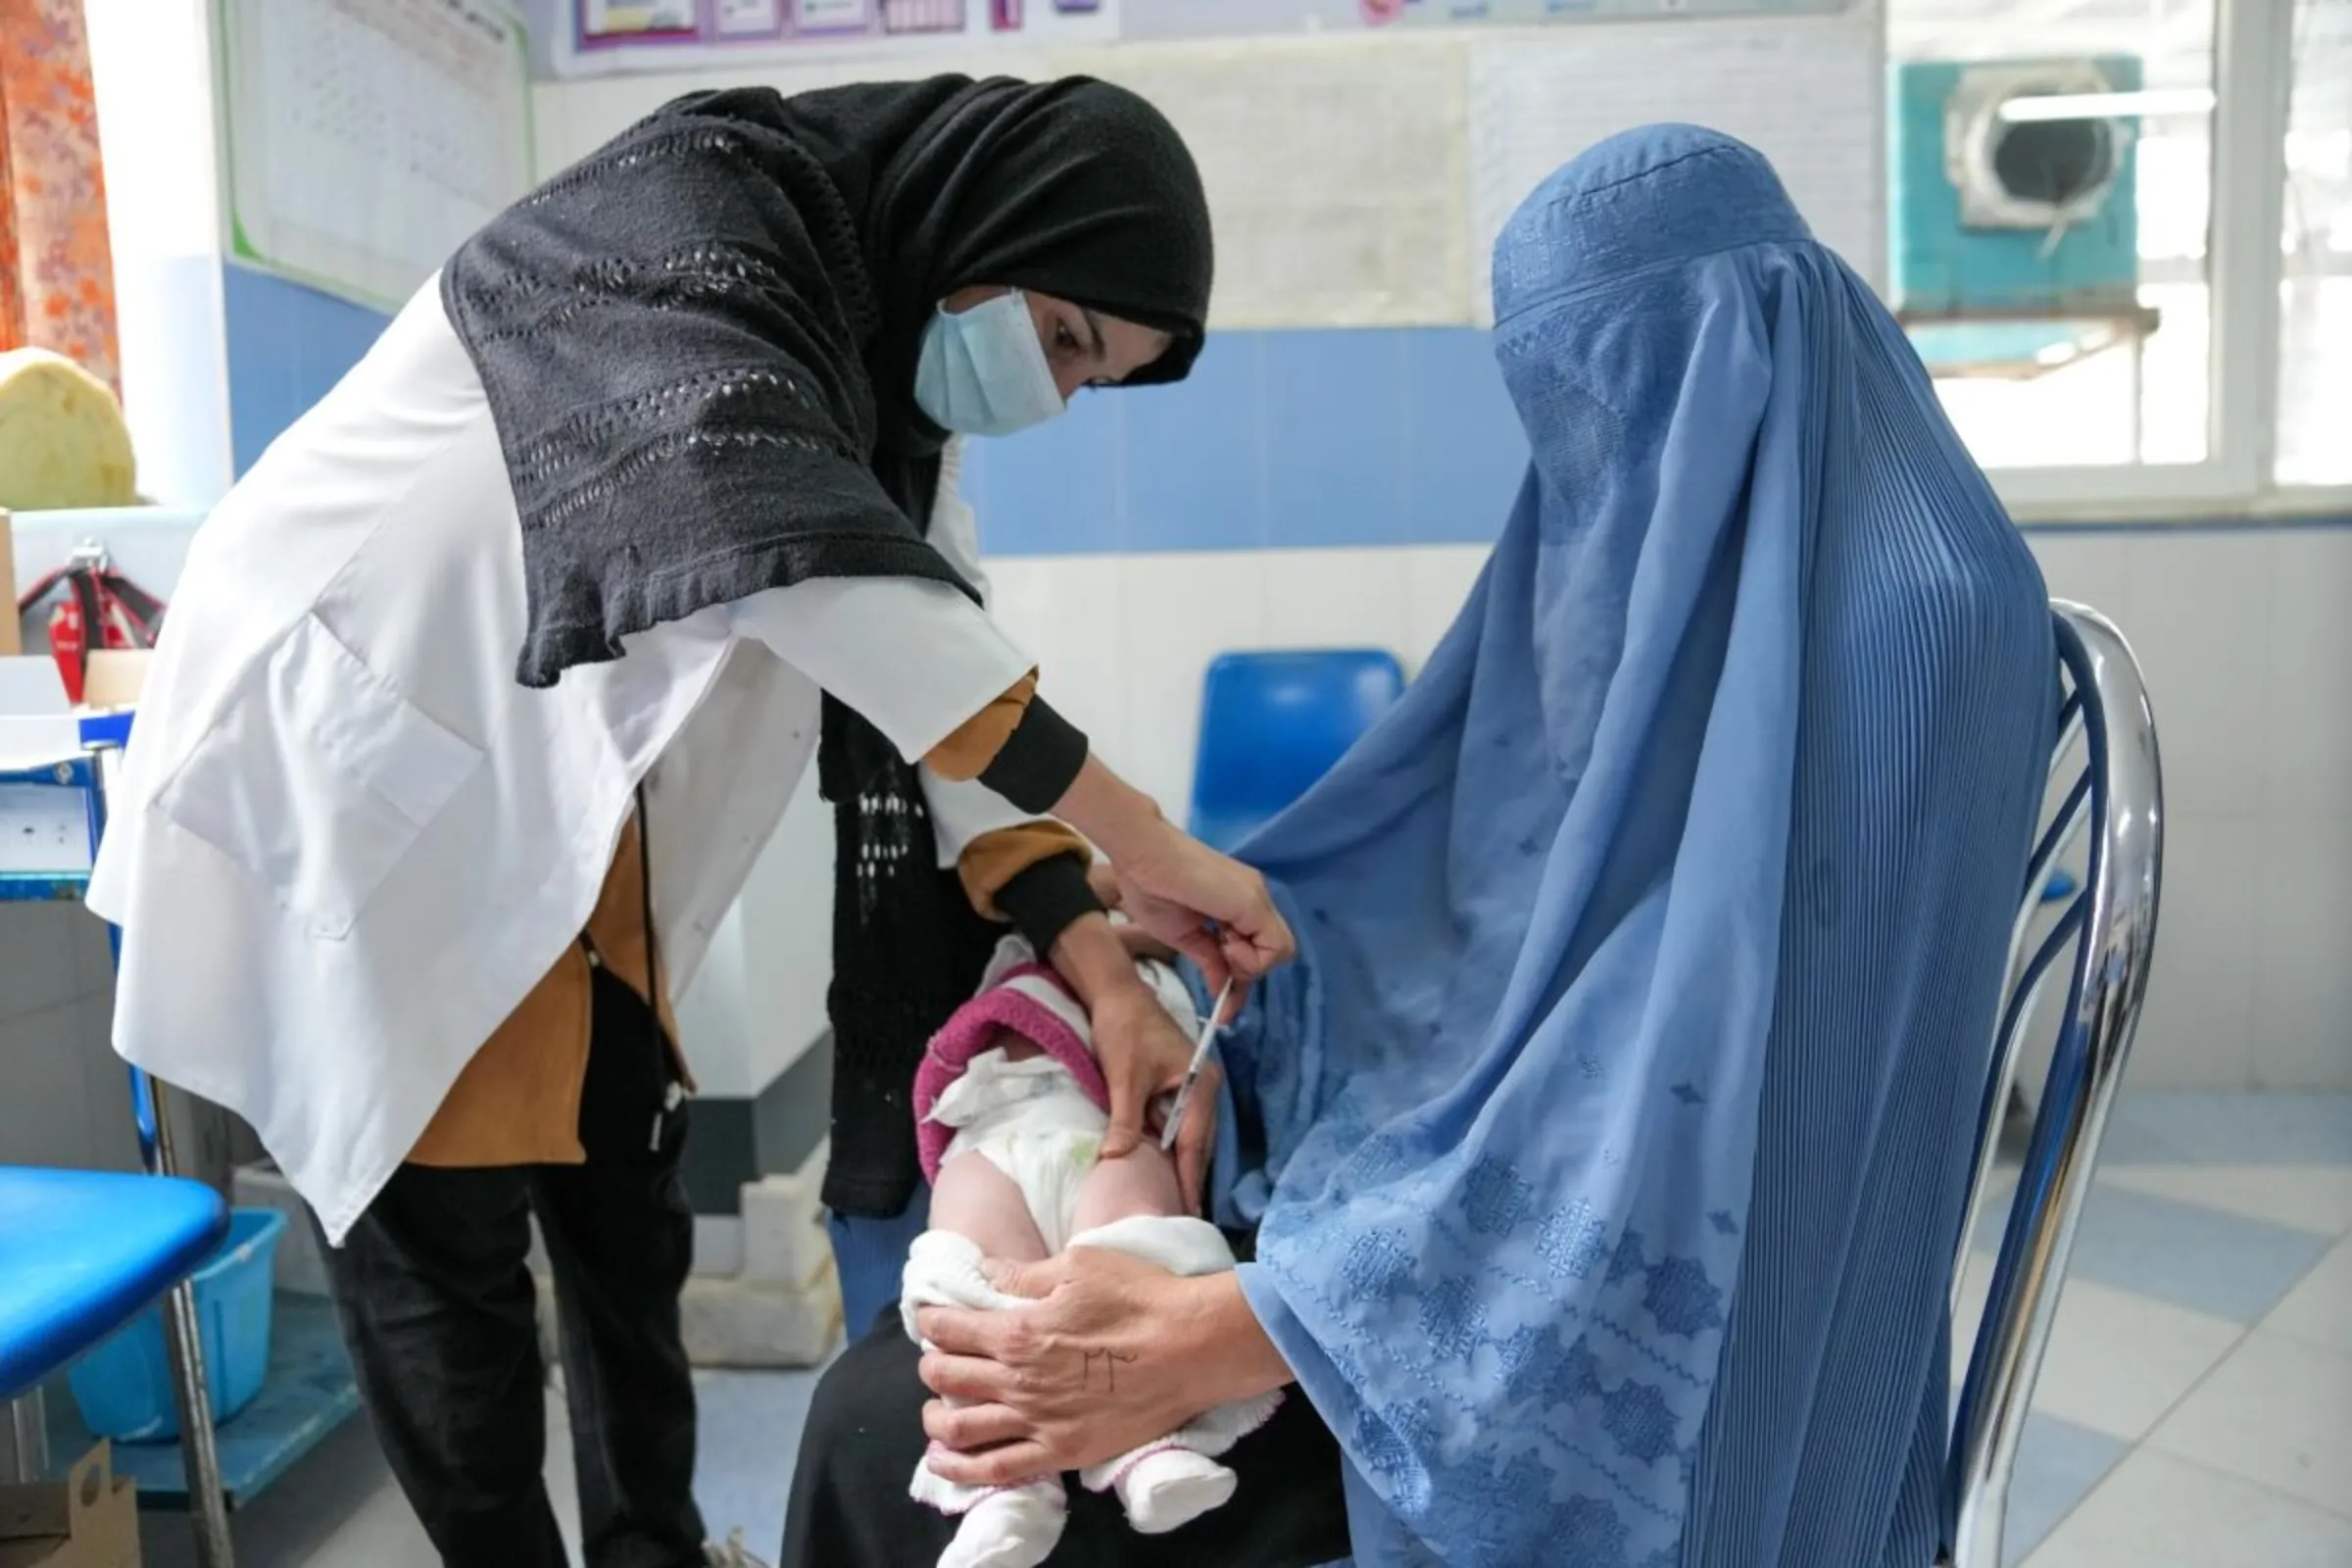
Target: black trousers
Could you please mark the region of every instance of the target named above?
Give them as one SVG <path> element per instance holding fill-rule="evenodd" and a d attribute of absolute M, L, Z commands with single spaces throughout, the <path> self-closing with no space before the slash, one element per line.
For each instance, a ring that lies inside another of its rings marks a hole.
<path fill-rule="evenodd" d="M 677 1171 L 686 1129 L 684 1106 L 662 1113 L 672 1066 L 657 1017 L 635 992 L 597 966 L 590 1050 L 578 1126 L 587 1163 L 458 1170 L 403 1165 L 338 1248 L 324 1250 L 339 1315 L 366 1407 L 395 1476 L 449 1568 L 564 1568 L 566 1559 L 542 1478 L 545 1439 L 543 1371 L 527 1257 L 535 1212 L 553 1267 L 588 1568 L 682 1568 L 703 1563 L 703 1524 L 692 1494 L 696 1441 L 695 1394 L 680 1333 L 679 1295 L 690 1271 L 694 1218 Z"/>
<path fill-rule="evenodd" d="M 927 1446 L 919 1413 L 929 1396 L 918 1375 L 919 1350 L 904 1336 L 895 1304 L 824 1373 L 812 1399 L 794 1475 L 779 1568 L 918 1568 L 933 1563 L 955 1535 L 958 1522 L 911 1499 L 906 1486 Z M 1347 1558 L 1349 1551 L 1338 1446 L 1312 1407 L 1294 1388 L 1268 1424 L 1245 1439 L 1221 1460 L 1238 1474 L 1239 1488 L 1230 1502 L 1169 1535 L 1140 1536 L 1126 1522 L 1113 1495 L 1090 1493 L 1067 1476 L 1068 1526 L 1047 1568 L 1315 1568 Z"/>

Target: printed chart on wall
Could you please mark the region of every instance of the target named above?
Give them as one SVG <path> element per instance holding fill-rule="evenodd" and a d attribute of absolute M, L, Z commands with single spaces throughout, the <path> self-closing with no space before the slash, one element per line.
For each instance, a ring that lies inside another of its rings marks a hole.
<path fill-rule="evenodd" d="M 1512 212 L 1553 170 L 1607 135 L 1648 123 L 1679 121 L 1704 124 L 1748 142 L 1769 157 L 1815 233 L 1874 287 L 1885 287 L 1886 241 L 1883 58 L 1875 17 L 1853 19 L 1670 23 L 1558 31 L 1472 47 L 1469 120 L 1471 254 L 1483 262 Z M 1480 320 L 1492 319 L 1490 282 L 1482 266 L 1475 286 Z"/>
<path fill-rule="evenodd" d="M 1463 319 L 1469 308 L 1468 260 L 1460 246 L 1468 231 L 1463 184 L 1464 80 L 1457 49 L 1392 45 L 1379 40 L 1326 38 L 1087 51 L 1053 57 L 1054 69 L 1102 76 L 1141 93 L 1170 118 L 1197 156 L 1219 250 L 1212 318 L 1219 328 L 1449 324 Z"/>
<path fill-rule="evenodd" d="M 1095 42 L 1117 37 L 1120 0 L 564 0 L 569 24 L 553 42 L 551 61 L 560 74 L 576 75 L 808 58 L 812 52 L 852 53 L 902 52 L 994 40 L 1032 44 Z"/>
<path fill-rule="evenodd" d="M 1123 34 L 1130 39 L 1230 36 L 1308 30 L 1387 29 L 1440 26 L 1524 26 L 1533 24 L 1697 16 L 1831 14 L 1856 8 L 1864 0 L 1125 0 Z"/>
<path fill-rule="evenodd" d="M 529 188 L 532 158 L 525 42 L 521 25 L 499 0 L 215 0 L 220 102 L 226 121 L 224 197 L 227 252 L 234 260 L 380 310 L 396 309 L 441 265 L 457 244 Z"/>

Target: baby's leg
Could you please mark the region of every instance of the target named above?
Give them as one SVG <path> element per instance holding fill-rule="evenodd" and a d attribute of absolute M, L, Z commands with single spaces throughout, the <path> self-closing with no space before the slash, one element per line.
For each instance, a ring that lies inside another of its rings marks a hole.
<path fill-rule="evenodd" d="M 968 1150 L 942 1163 L 935 1182 L 928 1223 L 931 1229 L 953 1232 L 975 1243 L 984 1256 L 1010 1261 L 1036 1261 L 1048 1254 L 1021 1191 L 1007 1175 L 978 1152 Z"/>
<path fill-rule="evenodd" d="M 966 1151 L 942 1164 L 935 1182 L 927 1235 L 917 1241 L 910 1270 L 949 1271 L 918 1296 L 961 1297 L 968 1305 L 995 1296 L 978 1271 L 981 1255 L 1024 1262 L 1045 1257 L 1045 1247 L 1020 1191 L 1008 1177 L 981 1153 Z M 916 1500 L 962 1516 L 956 1538 L 939 1561 L 938 1568 L 1034 1568 L 1050 1554 L 1061 1534 L 1066 1506 L 1058 1477 L 1043 1477 L 1030 1484 L 971 1494 L 942 1481 L 920 1463 L 909 1491 Z"/>
<path fill-rule="evenodd" d="M 1150 1139 L 1120 1159 L 1097 1161 L 1081 1184 L 1070 1233 L 1091 1231 L 1118 1219 L 1142 1215 L 1177 1216 L 1186 1213 L 1173 1163 Z"/>
<path fill-rule="evenodd" d="M 1119 1496 L 1130 1523 L 1141 1533 L 1155 1534 L 1171 1531 L 1227 1501 L 1235 1490 L 1238 1478 L 1212 1458 L 1170 1437 L 1087 1473 L 1088 1486 L 1100 1491 L 1106 1485 Z M 1185 1209 L 1172 1161 L 1149 1141 L 1124 1158 L 1097 1162 L 1081 1186 L 1071 1233 L 1080 1238 L 1115 1222 L 1151 1216 L 1191 1227 L 1201 1223 L 1185 1217 Z"/>

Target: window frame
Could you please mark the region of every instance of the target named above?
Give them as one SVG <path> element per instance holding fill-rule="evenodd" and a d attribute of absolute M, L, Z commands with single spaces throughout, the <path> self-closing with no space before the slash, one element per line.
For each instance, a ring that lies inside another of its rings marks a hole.
<path fill-rule="evenodd" d="M 2285 270 L 2280 242 L 2286 177 L 2285 144 L 2294 75 L 2295 0 L 2217 0 L 2214 42 L 2213 182 L 2209 235 L 2208 457 L 2194 464 L 1988 468 L 1996 492 L 2021 521 L 2124 522 L 2352 512 L 2352 486 L 2280 485 L 2275 478 L 2281 351 L 2279 293 Z"/>

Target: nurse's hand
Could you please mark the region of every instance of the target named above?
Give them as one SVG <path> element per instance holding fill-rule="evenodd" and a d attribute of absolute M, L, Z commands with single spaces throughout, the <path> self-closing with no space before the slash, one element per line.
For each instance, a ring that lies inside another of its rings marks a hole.
<path fill-rule="evenodd" d="M 1193 959 L 1203 970 L 1212 991 L 1235 981 L 1235 1006 L 1250 983 L 1295 956 L 1295 939 L 1273 903 L 1261 875 L 1198 842 L 1167 823 L 1151 800 L 1122 781 L 1097 759 L 1090 758 L 1069 791 L 1054 811 L 1107 854 L 1120 883 L 1119 906 L 1139 925 Z"/>
<path fill-rule="evenodd" d="M 1100 1152 L 1103 1159 L 1118 1159 L 1132 1152 L 1147 1136 L 1158 1140 L 1165 1096 L 1173 1094 L 1188 1069 L 1196 1041 L 1187 1038 L 1152 990 L 1138 975 L 1128 946 L 1103 914 L 1091 914 L 1066 927 L 1050 955 L 1056 970 L 1068 981 L 1087 1010 L 1110 1098 L 1110 1123 Z M 1205 1064 L 1174 1150 L 1177 1176 L 1188 1206 L 1197 1214 L 1214 1145 L 1220 1077 L 1213 1061 Z"/>
<path fill-rule="evenodd" d="M 1236 1016 L 1251 983 L 1296 956 L 1295 938 L 1275 906 L 1261 874 L 1167 826 L 1164 841 L 1139 857 L 1113 858 L 1112 868 L 1120 883 L 1119 908 L 1144 931 L 1169 944 L 1200 966 L 1213 994 L 1231 981 L 1234 990 L 1223 1022 Z"/>
<path fill-rule="evenodd" d="M 936 1474 L 960 1485 L 989 1488 L 1100 1463 L 1171 1431 L 1214 1405 L 1263 1395 L 1292 1381 L 1292 1372 L 1265 1335 L 1231 1273 L 1184 1279 L 1122 1252 L 1077 1247 L 1041 1263 L 986 1265 L 993 1285 L 1008 1294 L 1036 1298 L 1035 1305 L 988 1313 L 932 1306 L 918 1311 L 918 1333 L 934 1347 L 920 1360 L 921 1379 L 940 1397 L 924 1408 L 925 1431 L 942 1448 L 925 1461 Z"/>
<path fill-rule="evenodd" d="M 1114 920 L 1114 928 L 1131 957 L 1139 961 L 1150 960 L 1172 964 L 1181 956 L 1175 949 L 1129 919 Z M 1122 917 L 1120 880 L 1114 867 L 1106 861 L 1098 861 L 1089 867 L 1088 879 L 1091 890 L 1106 910 Z"/>

